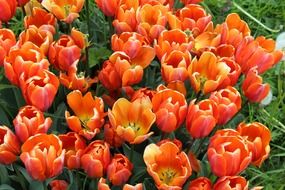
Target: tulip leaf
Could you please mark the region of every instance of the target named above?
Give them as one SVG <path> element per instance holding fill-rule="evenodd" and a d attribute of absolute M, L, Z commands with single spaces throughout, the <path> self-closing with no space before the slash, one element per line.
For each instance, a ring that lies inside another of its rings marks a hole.
<path fill-rule="evenodd" d="M 0 190 L 16 190 L 14 188 L 9 185 L 5 184 L 1 184 L 3 185 L 0 185 Z"/>
<path fill-rule="evenodd" d="M 134 150 L 133 155 L 133 159 L 132 161 L 134 165 L 139 166 L 145 166 L 143 159 L 142 154 L 140 154 Z M 127 156 L 130 160 L 131 152 L 131 148 L 125 143 L 121 146 L 123 147 L 124 155 Z"/>
<path fill-rule="evenodd" d="M 15 170 L 18 176 L 19 176 L 19 171 L 21 173 L 26 180 L 27 180 L 30 184 L 33 180 L 27 172 L 25 168 L 21 167 L 22 166 L 15 165 L 14 168 L 15 166 Z"/>
<path fill-rule="evenodd" d="M 4 165 L 0 165 L 0 184 L 4 184 L 9 182 L 8 173 L 8 172 L 5 166 Z"/>
<path fill-rule="evenodd" d="M 112 51 L 111 51 L 105 47 L 96 48 L 96 47 L 94 48 L 89 48 L 89 68 L 91 68 L 102 63 L 103 63 L 103 61 L 107 60 L 112 53 Z"/>
<path fill-rule="evenodd" d="M 46 114 L 46 116 L 48 116 L 52 117 L 52 127 L 48 130 L 54 133 L 56 132 L 57 133 L 65 133 L 66 131 L 66 129 L 62 123 L 65 123 L 65 118 L 64 114 L 67 109 L 67 108 L 64 102 L 62 102 L 62 103 L 58 105 L 57 109 L 54 114 Z"/>
<path fill-rule="evenodd" d="M 132 172 L 133 174 L 130 179 L 130 183 L 133 184 L 135 184 L 137 182 L 141 182 L 145 175 L 147 174 L 146 167 L 138 167 L 134 166 L 134 168 Z"/>
<path fill-rule="evenodd" d="M 16 86 L 8 84 L 0 84 L 0 91 L 4 89 L 8 89 L 17 88 Z"/>
<path fill-rule="evenodd" d="M 36 190 L 34 189 L 41 190 L 45 190 L 44 184 L 42 182 L 38 181 L 32 181 L 29 185 L 29 190 Z"/>

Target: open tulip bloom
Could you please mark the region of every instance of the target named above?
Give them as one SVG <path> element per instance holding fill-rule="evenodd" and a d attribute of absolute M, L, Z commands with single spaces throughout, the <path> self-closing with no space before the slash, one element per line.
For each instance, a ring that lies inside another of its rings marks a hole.
<path fill-rule="evenodd" d="M 262 36 L 256 36 L 256 31 L 251 31 L 249 24 L 236 13 L 230 13 L 219 23 L 214 22 L 220 19 L 203 6 L 209 3 L 201 0 L 0 0 L 0 114 L 0 189 L 40 189 L 63 190 L 69 189 L 128 190 L 236 190 L 261 189 L 265 182 L 256 180 L 266 171 L 271 148 L 270 142 L 280 136 L 276 131 L 271 135 L 271 130 L 283 129 L 284 125 L 264 109 L 264 100 L 280 98 L 284 98 L 283 94 L 276 95 L 277 91 L 282 93 L 282 71 L 279 67 L 280 72 L 278 86 L 270 87 L 273 81 L 268 79 L 268 70 L 273 69 L 283 57 L 284 51 L 275 48 L 275 40 Z M 262 109 L 269 119 L 262 119 L 261 114 L 256 114 L 254 109 Z M 260 174 L 251 179 L 253 171 Z M 283 148 L 275 142 L 275 147 Z M 278 106 L 283 101 L 278 99 Z M 274 128 L 272 122 L 279 126 Z M 21 28 L 16 23 L 22 23 Z M 225 14 L 226 10 L 220 10 Z M 267 27 L 260 23 L 263 28 Z"/>

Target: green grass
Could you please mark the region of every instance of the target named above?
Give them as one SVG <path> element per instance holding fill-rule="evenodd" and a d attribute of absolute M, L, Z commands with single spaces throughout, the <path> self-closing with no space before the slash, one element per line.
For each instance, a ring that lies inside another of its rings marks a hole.
<path fill-rule="evenodd" d="M 284 178 L 285 180 L 285 79 L 285 64 L 281 62 L 274 68 L 267 72 L 263 75 L 264 81 L 270 83 L 273 94 L 273 100 L 270 105 L 263 108 L 257 105 L 249 105 L 246 111 L 250 114 L 248 120 L 261 122 L 270 128 L 272 133 L 271 152 L 269 159 L 266 160 L 260 169 L 253 167 L 248 168 L 244 174 L 250 182 L 251 186 L 264 186 L 264 190 L 281 190 L 285 189 Z M 285 25 L 285 0 L 238 0 L 234 1 L 226 0 L 205 0 L 203 4 L 212 15 L 215 23 L 222 23 L 228 13 L 237 12 L 249 25 L 253 36 L 263 35 L 269 38 L 276 39 L 277 35 L 283 31 L 285 31 L 284 25 Z"/>

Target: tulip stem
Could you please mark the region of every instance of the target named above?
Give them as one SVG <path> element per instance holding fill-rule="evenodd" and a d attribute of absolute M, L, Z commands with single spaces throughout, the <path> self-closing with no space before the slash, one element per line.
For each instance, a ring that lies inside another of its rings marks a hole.
<path fill-rule="evenodd" d="M 3 23 L 5 24 L 5 27 L 9 29 L 9 23 L 7 22 Z"/>
<path fill-rule="evenodd" d="M 85 3 L 86 8 L 86 12 L 87 22 L 88 41 L 89 41 L 89 37 L 91 33 L 90 22 L 90 17 L 89 4 L 89 0 L 86 0 L 86 5 Z M 89 47 L 87 47 L 85 48 L 86 60 L 86 73 L 89 77 Z"/>
<path fill-rule="evenodd" d="M 133 162 L 134 149 L 134 144 L 131 144 L 131 149 L 130 158 L 130 162 L 134 163 Z"/>
<path fill-rule="evenodd" d="M 22 10 L 24 18 L 26 15 L 26 11 L 24 6 L 22 6 Z"/>

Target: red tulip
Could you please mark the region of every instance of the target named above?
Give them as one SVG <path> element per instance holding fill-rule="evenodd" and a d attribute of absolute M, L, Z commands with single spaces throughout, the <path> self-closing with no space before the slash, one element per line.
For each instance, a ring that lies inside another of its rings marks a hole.
<path fill-rule="evenodd" d="M 7 22 L 15 15 L 17 6 L 17 0 L 0 0 L 0 13 L 1 11 L 0 17 L 0 21 L 5 22 L 3 23 Z"/>

